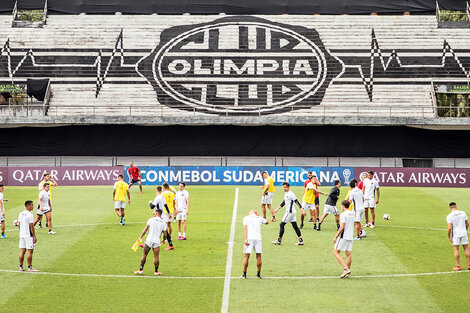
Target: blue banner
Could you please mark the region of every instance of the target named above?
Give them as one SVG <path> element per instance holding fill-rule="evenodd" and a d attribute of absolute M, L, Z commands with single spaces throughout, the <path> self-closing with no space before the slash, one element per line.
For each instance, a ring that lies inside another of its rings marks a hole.
<path fill-rule="evenodd" d="M 275 185 L 282 185 L 283 182 L 288 182 L 294 186 L 303 186 L 309 171 L 316 175 L 322 186 L 333 186 L 335 180 L 340 180 L 343 186 L 349 184 L 349 180 L 354 178 L 354 167 L 252 167 L 242 166 L 232 167 L 222 166 L 208 167 L 188 166 L 162 167 L 144 166 L 139 168 L 141 172 L 142 185 L 159 185 L 165 182 L 175 186 L 181 182 L 192 185 L 264 185 L 264 180 L 261 173 L 266 170 L 270 176 L 274 179 Z M 128 172 L 129 167 L 125 167 L 126 178 L 127 182 L 131 179 Z"/>

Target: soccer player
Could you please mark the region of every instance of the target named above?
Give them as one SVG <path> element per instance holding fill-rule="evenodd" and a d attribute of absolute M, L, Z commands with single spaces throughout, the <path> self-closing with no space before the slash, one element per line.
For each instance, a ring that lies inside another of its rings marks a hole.
<path fill-rule="evenodd" d="M 304 196 L 305 198 L 305 193 L 307 190 L 307 185 L 311 182 L 313 177 L 313 174 L 310 170 L 307 174 L 308 176 L 307 180 L 304 181 Z M 313 222 L 315 218 L 315 211 L 310 209 L 310 218 L 309 222 L 313 223 Z M 301 218 L 301 227 L 299 228 L 302 228 L 303 221 Z M 302 203 L 302 207 L 304 207 L 305 209 L 305 207 Z M 314 202 L 311 203 L 314 204 Z M 304 200 L 303 202 L 305 202 Z"/>
<path fill-rule="evenodd" d="M 0 215 L 1 233 L 1 238 L 4 239 L 8 238 L 9 237 L 5 235 L 5 213 L 4 202 L 8 202 L 8 199 L 4 199 L 4 194 L 3 196 L 4 188 L 3 184 L 0 184 Z"/>
<path fill-rule="evenodd" d="M 333 240 L 334 246 L 334 254 L 336 258 L 343 268 L 343 272 L 340 278 L 346 278 L 350 276 L 351 270 L 352 257 L 351 254 L 353 244 L 354 230 L 354 222 L 355 218 L 353 212 L 349 211 L 349 201 L 343 200 L 341 204 L 343 213 L 340 216 L 340 222 L 341 224 Z M 346 263 L 340 253 L 342 251 L 344 251 L 346 255 Z"/>
<path fill-rule="evenodd" d="M 125 214 L 126 198 L 126 194 L 127 196 L 129 206 L 131 203 L 131 199 L 128 184 L 124 180 L 123 174 L 118 176 L 118 181 L 114 184 L 113 197 L 115 211 L 120 219 L 120 225 L 123 226 L 125 225 Z"/>
<path fill-rule="evenodd" d="M 360 178 L 360 182 L 358 184 L 358 188 L 361 190 L 363 190 L 364 183 L 364 179 L 368 176 L 367 175 L 366 173 L 361 173 Z"/>
<path fill-rule="evenodd" d="M 40 193 L 44 188 L 44 184 L 48 183 L 50 186 L 49 190 L 51 203 L 52 201 L 52 187 L 57 187 L 58 185 L 56 181 L 52 176 L 50 173 L 44 173 L 43 176 L 43 180 L 39 183 L 38 188 Z M 42 228 L 42 216 L 40 216 L 39 223 L 39 227 Z M 46 227 L 48 227 L 48 223 L 46 220 Z M 51 208 L 51 215 L 52 213 L 52 206 Z M 38 210 L 39 208 L 39 202 L 38 204 Z"/>
<path fill-rule="evenodd" d="M 319 194 L 327 195 L 325 193 L 321 192 L 318 188 L 321 184 L 319 180 L 317 179 L 316 175 L 313 175 L 312 180 L 313 185 L 314 183 L 315 191 L 315 214 L 316 220 L 317 221 L 313 220 L 314 224 L 314 229 L 316 229 L 316 223 L 320 222 L 319 221 Z"/>
<path fill-rule="evenodd" d="M 320 219 L 319 224 L 317 230 L 321 232 L 321 225 L 324 220 L 327 216 L 328 214 L 332 214 L 335 216 L 335 220 L 337 225 L 337 229 L 339 229 L 340 228 L 338 211 L 336 207 L 337 200 L 339 199 L 341 183 L 340 180 L 335 180 L 334 183 L 335 186 L 331 189 L 324 206 L 324 209 L 322 217 Z"/>
<path fill-rule="evenodd" d="M 261 274 L 262 260 L 261 256 L 262 252 L 261 227 L 261 224 L 268 224 L 268 221 L 264 218 L 260 217 L 256 211 L 250 210 L 248 216 L 243 217 L 243 223 L 245 243 L 244 250 L 244 257 L 242 269 L 243 273 L 241 277 L 242 278 L 246 279 L 246 273 L 249 261 L 250 255 L 254 250 L 256 254 L 257 264 L 257 278 L 261 280 Z"/>
<path fill-rule="evenodd" d="M 163 189 L 163 193 L 162 194 L 165 199 L 169 209 L 169 211 L 168 215 L 164 212 L 163 211 L 162 219 L 166 221 L 167 221 L 168 232 L 170 236 L 172 235 L 172 231 L 171 222 L 173 218 L 175 206 L 175 193 L 170 190 L 170 188 L 169 184 L 165 182 L 165 183 L 162 184 Z"/>
<path fill-rule="evenodd" d="M 326 195 L 327 194 L 317 189 L 314 183 L 315 175 L 312 175 L 312 172 L 309 172 L 309 176 L 313 181 L 311 181 L 305 186 L 301 214 L 301 222 L 300 229 L 302 229 L 304 225 L 304 219 L 306 215 L 306 211 L 309 210 L 312 222 L 317 220 L 316 206 L 315 204 L 318 199 L 317 195 L 320 194 Z M 314 229 L 318 229 L 315 221 L 314 223 Z"/>
<path fill-rule="evenodd" d="M 278 210 L 285 206 L 286 206 L 286 211 L 281 221 L 280 226 L 279 238 L 271 243 L 276 245 L 280 245 L 281 243 L 284 232 L 284 226 L 290 222 L 295 231 L 297 235 L 299 240 L 295 245 L 304 245 L 303 239 L 301 235 L 301 232 L 297 225 L 296 218 L 296 212 L 295 208 L 294 203 L 298 205 L 301 210 L 302 207 L 295 195 L 290 189 L 290 184 L 287 182 L 283 182 L 283 189 L 285 192 L 284 200 L 276 210 L 274 210 L 274 213 L 277 213 Z"/>
<path fill-rule="evenodd" d="M 162 210 L 161 219 L 167 224 L 167 230 L 169 225 L 171 228 L 171 217 L 170 210 L 168 206 L 165 198 L 163 194 L 163 190 L 162 186 L 157 186 L 156 189 L 156 196 L 153 202 L 154 203 L 150 202 L 150 208 L 153 209 L 158 209 Z M 166 251 L 170 250 L 174 249 L 171 236 L 168 231 L 166 237 L 170 246 L 165 249 Z"/>
<path fill-rule="evenodd" d="M 138 183 L 141 195 L 142 193 L 141 174 L 141 172 L 139 168 L 134 166 L 133 162 L 130 162 L 128 172 L 130 182 L 129 183 L 129 190 L 133 184 Z"/>
<path fill-rule="evenodd" d="M 350 181 L 350 185 L 351 189 L 349 195 L 349 202 L 354 205 L 354 213 L 355 219 L 354 219 L 357 235 L 357 237 L 353 240 L 360 240 L 368 235 L 365 231 L 362 226 L 361 222 L 364 216 L 364 199 L 362 191 L 357 187 L 357 181 L 358 180 L 354 179 Z"/>
<path fill-rule="evenodd" d="M 19 226 L 19 246 L 20 250 L 19 261 L 20 271 L 24 271 L 23 265 L 25 252 L 29 252 L 27 254 L 28 272 L 38 272 L 38 270 L 32 267 L 32 258 L 33 254 L 34 246 L 37 241 L 33 222 L 34 218 L 33 214 L 31 212 L 34 206 L 33 201 L 29 200 L 25 202 L 25 210 L 20 213 L 18 218 Z"/>
<path fill-rule="evenodd" d="M 154 275 L 159 276 L 163 274 L 158 271 L 159 263 L 159 259 L 160 245 L 164 243 L 167 231 L 167 227 L 165 222 L 161 218 L 162 210 L 158 208 L 154 212 L 154 217 L 149 219 L 146 226 L 143 230 L 138 240 L 140 241 L 147 231 L 149 231 L 146 239 L 144 243 L 144 248 L 142 258 L 141 258 L 139 270 L 135 271 L 134 274 L 142 275 L 147 256 L 151 249 L 153 250 L 154 258 L 154 262 L 155 270 Z M 160 239 L 163 232 L 163 238 L 161 242 Z"/>
<path fill-rule="evenodd" d="M 262 171 L 262 175 L 265 181 L 263 186 L 259 188 L 263 189 L 263 190 L 261 202 L 261 206 L 263 213 L 263 217 L 266 218 L 266 205 L 267 205 L 271 213 L 272 217 L 272 222 L 276 222 L 275 214 L 273 210 L 272 205 L 273 195 L 275 190 L 274 185 L 274 181 L 272 177 L 268 175 L 267 171 Z"/>
<path fill-rule="evenodd" d="M 186 240 L 186 224 L 187 218 L 189 211 L 189 193 L 185 189 L 185 183 L 181 182 L 179 185 L 179 191 L 175 194 L 176 202 L 175 200 L 176 205 L 175 210 L 176 217 L 178 230 L 178 240 Z M 181 224 L 183 224 L 183 233 L 181 233 Z"/>
<path fill-rule="evenodd" d="M 451 202 L 449 205 L 451 212 L 446 218 L 448 225 L 447 232 L 448 230 L 448 237 L 453 245 L 454 251 L 454 257 L 456 261 L 456 267 L 452 269 L 455 271 L 460 271 L 461 269 L 460 262 L 459 247 L 461 244 L 464 250 L 467 261 L 467 267 L 470 271 L 470 254 L 468 246 L 468 237 L 467 232 L 469 227 L 469 223 L 468 218 L 465 212 L 458 210 L 457 206 L 455 202 Z"/>
<path fill-rule="evenodd" d="M 365 209 L 366 227 L 375 228 L 375 208 L 379 201 L 380 194 L 379 185 L 378 181 L 374 177 L 374 171 L 369 171 L 367 175 L 368 177 L 364 179 L 363 186 L 362 190 L 364 195 L 365 203 L 364 205 Z M 372 223 L 369 222 L 369 217 L 368 213 L 370 207 L 372 218 Z M 375 198 L 375 191 L 377 191 L 377 198 Z"/>
<path fill-rule="evenodd" d="M 50 187 L 49 183 L 45 183 L 43 186 L 44 189 L 39 193 L 39 197 L 38 202 L 39 202 L 39 206 L 37 210 L 37 215 L 35 220 L 34 221 L 34 226 L 41 220 L 43 215 L 45 214 L 48 227 L 49 229 L 48 234 L 52 235 L 56 234 L 52 229 L 51 214 L 52 206 L 50 198 L 51 197 L 50 192 Z"/>

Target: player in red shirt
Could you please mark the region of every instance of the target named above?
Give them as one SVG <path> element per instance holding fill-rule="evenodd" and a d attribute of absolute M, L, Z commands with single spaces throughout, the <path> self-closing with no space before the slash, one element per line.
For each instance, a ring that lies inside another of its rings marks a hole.
<path fill-rule="evenodd" d="M 140 172 L 139 168 L 135 167 L 132 162 L 128 165 L 130 165 L 128 172 L 130 180 L 129 184 L 129 188 L 130 190 L 131 186 L 137 182 L 138 182 L 140 190 L 141 195 L 142 193 L 141 174 L 141 170 Z"/>

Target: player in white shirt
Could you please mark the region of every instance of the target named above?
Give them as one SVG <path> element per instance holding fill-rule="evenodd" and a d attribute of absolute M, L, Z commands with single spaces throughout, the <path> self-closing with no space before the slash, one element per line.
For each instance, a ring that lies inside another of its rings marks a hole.
<path fill-rule="evenodd" d="M 370 170 L 367 174 L 368 177 L 364 179 L 363 184 L 362 190 L 364 195 L 364 205 L 365 209 L 366 227 L 375 228 L 375 207 L 379 202 L 380 192 L 378 180 L 374 178 L 374 172 Z M 372 218 L 372 223 L 369 222 L 369 213 L 368 215 L 369 207 L 371 212 Z M 377 192 L 377 197 L 375 197 L 375 192 Z"/>
<path fill-rule="evenodd" d="M 142 258 L 141 258 L 139 270 L 135 271 L 134 274 L 142 275 L 147 256 L 152 248 L 154 255 L 154 262 L 155 270 L 154 275 L 159 276 L 163 274 L 158 271 L 159 263 L 159 259 L 160 245 L 164 243 L 165 238 L 167 235 L 167 226 L 165 221 L 161 219 L 162 209 L 156 208 L 154 212 L 154 217 L 149 219 L 146 226 L 143 230 L 138 240 L 140 241 L 147 231 L 149 231 L 146 239 L 144 243 L 144 248 Z M 163 239 L 160 238 L 163 232 Z"/>
<path fill-rule="evenodd" d="M 189 211 L 189 193 L 185 189 L 185 183 L 181 182 L 179 185 L 179 190 L 175 196 L 175 213 L 177 222 L 178 234 L 178 240 L 186 240 L 186 224 L 187 218 Z M 181 224 L 183 224 L 183 233 L 181 233 Z"/>
<path fill-rule="evenodd" d="M 40 221 L 43 215 L 45 215 L 46 216 L 47 224 L 49 228 L 48 234 L 55 234 L 55 233 L 52 229 L 51 215 L 51 211 L 52 207 L 50 197 L 51 197 L 49 189 L 50 187 L 49 183 L 45 183 L 43 188 L 44 188 L 39 194 L 39 201 L 38 199 L 39 205 L 37 211 L 37 215 L 35 220 L 34 222 L 34 226 Z"/>
<path fill-rule="evenodd" d="M 353 212 L 348 209 L 350 204 L 348 200 L 343 200 L 341 204 L 343 213 L 340 216 L 340 227 L 337 232 L 333 240 L 334 246 L 334 254 L 338 261 L 342 266 L 344 271 L 340 278 L 345 278 L 349 277 L 352 260 L 351 251 L 352 251 L 354 232 L 354 223 L 355 217 Z M 339 252 L 344 251 L 346 255 L 346 263 L 343 258 Z"/>
<path fill-rule="evenodd" d="M 268 224 L 268 221 L 264 218 L 259 216 L 257 212 L 250 210 L 248 215 L 243 218 L 244 237 L 245 239 L 243 267 L 242 265 L 243 275 L 240 277 L 246 279 L 246 273 L 249 261 L 250 254 L 255 250 L 257 261 L 257 278 L 260 279 L 262 275 L 260 275 L 262 264 L 262 260 L 261 256 L 262 252 L 261 227 L 261 224 Z"/>
<path fill-rule="evenodd" d="M 44 173 L 43 175 L 43 179 L 38 185 L 38 189 L 40 193 L 44 188 L 44 184 L 48 183 L 50 186 L 49 192 L 51 192 L 51 188 L 54 187 L 58 186 L 57 182 L 56 181 L 52 176 L 52 175 L 48 173 Z M 42 228 L 42 216 L 40 216 L 39 221 L 39 227 Z M 48 223 L 46 220 L 46 227 L 48 227 Z M 52 194 L 51 196 L 51 203 L 52 201 Z M 51 215 L 52 213 L 52 206 L 51 208 Z M 39 202 L 38 204 L 38 210 L 39 208 Z"/>
<path fill-rule="evenodd" d="M 456 261 L 456 267 L 452 269 L 459 272 L 461 269 L 460 262 L 459 247 L 461 244 L 464 250 L 467 261 L 467 267 L 470 271 L 470 254 L 468 246 L 468 235 L 469 221 L 467 216 L 465 212 L 458 210 L 456 203 L 452 201 L 449 205 L 451 212 L 446 218 L 448 225 L 448 237 L 453 245 L 454 249 L 454 257 Z"/>
<path fill-rule="evenodd" d="M 354 179 L 350 181 L 350 187 L 351 189 L 349 195 L 349 202 L 354 205 L 355 223 L 357 235 L 353 240 L 360 240 L 368 235 L 365 231 L 362 226 L 361 221 L 363 220 L 364 212 L 364 202 L 363 193 L 357 186 L 357 181 L 358 180 Z"/>
<path fill-rule="evenodd" d="M 20 253 L 19 257 L 20 271 L 24 271 L 23 265 L 25 252 L 29 252 L 27 254 L 28 272 L 39 272 L 32 267 L 32 258 L 33 254 L 34 246 L 37 240 L 33 223 L 34 217 L 31 212 L 34 207 L 33 201 L 29 200 L 25 202 L 25 210 L 20 213 L 18 218 L 19 236 L 19 243 Z"/>
<path fill-rule="evenodd" d="M 8 238 L 9 237 L 5 235 L 5 213 L 4 202 L 8 202 L 8 199 L 4 199 L 4 194 L 3 196 L 4 188 L 3 184 L 0 184 L 0 215 L 1 233 L 1 238 L 4 239 Z"/>
<path fill-rule="evenodd" d="M 170 214 L 169 208 L 163 195 L 163 190 L 162 186 L 157 186 L 156 189 L 156 196 L 153 202 L 149 201 L 150 208 L 155 210 L 160 209 L 162 212 L 160 216 L 164 222 L 165 221 L 168 224 L 168 222 L 172 220 L 169 217 L 169 212 Z M 166 250 L 173 250 L 174 248 L 172 241 L 171 235 L 167 232 L 166 238 L 170 246 L 165 249 Z"/>
<path fill-rule="evenodd" d="M 301 235 L 301 232 L 297 225 L 296 218 L 296 212 L 294 204 L 297 204 L 300 209 L 303 209 L 300 203 L 297 199 L 295 195 L 290 189 L 290 185 L 288 182 L 284 182 L 282 186 L 284 191 L 285 191 L 284 200 L 280 205 L 274 212 L 275 213 L 283 207 L 286 206 L 286 211 L 281 221 L 280 226 L 279 238 L 271 242 L 276 245 L 280 245 L 281 243 L 284 232 L 284 227 L 287 223 L 291 223 L 297 235 L 299 240 L 295 245 L 304 245 L 303 239 Z"/>

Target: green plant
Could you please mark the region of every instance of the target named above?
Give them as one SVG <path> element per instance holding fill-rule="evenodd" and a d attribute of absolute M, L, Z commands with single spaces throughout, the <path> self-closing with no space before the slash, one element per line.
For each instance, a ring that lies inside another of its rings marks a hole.
<path fill-rule="evenodd" d="M 446 21 L 459 22 L 468 21 L 467 15 L 465 11 L 455 11 L 445 10 L 441 10 L 439 16 L 439 21 Z"/>
<path fill-rule="evenodd" d="M 39 22 L 44 20 L 44 10 L 18 10 L 16 20 L 25 21 Z"/>

